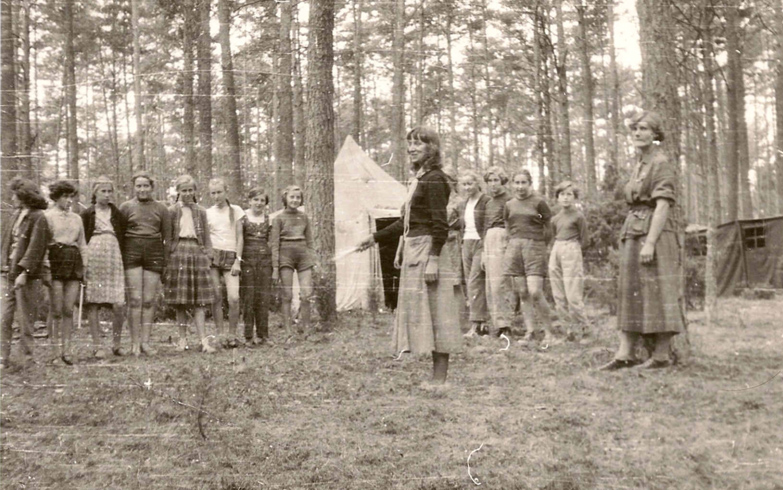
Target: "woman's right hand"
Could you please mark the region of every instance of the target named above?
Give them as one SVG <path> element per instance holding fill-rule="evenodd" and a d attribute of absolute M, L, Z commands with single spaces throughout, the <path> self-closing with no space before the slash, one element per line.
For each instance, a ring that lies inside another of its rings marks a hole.
<path fill-rule="evenodd" d="M 26 285 L 27 278 L 27 274 L 28 273 L 24 272 L 20 274 L 19 274 L 15 280 L 14 285 L 15 288 L 20 288 Z"/>
<path fill-rule="evenodd" d="M 357 251 L 363 251 L 369 248 L 373 245 L 375 244 L 375 240 L 373 236 L 371 234 L 360 242 L 356 246 Z"/>
<path fill-rule="evenodd" d="M 272 282 L 275 283 L 279 281 L 279 270 L 275 268 L 272 272 Z"/>

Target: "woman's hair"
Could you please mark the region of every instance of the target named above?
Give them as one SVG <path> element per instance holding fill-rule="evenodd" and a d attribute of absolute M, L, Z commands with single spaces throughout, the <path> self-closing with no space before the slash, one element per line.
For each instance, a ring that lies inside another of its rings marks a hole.
<path fill-rule="evenodd" d="M 64 180 L 60 180 L 55 182 L 49 186 L 50 194 L 49 198 L 53 201 L 57 201 L 64 196 L 72 196 L 76 194 L 77 190 L 75 186 L 71 182 Z"/>
<path fill-rule="evenodd" d="M 281 198 L 284 207 L 288 207 L 287 197 L 289 193 L 297 190 L 302 193 L 302 198 L 301 205 L 304 205 L 304 194 L 300 186 L 294 184 L 286 187 L 283 192 Z"/>
<path fill-rule="evenodd" d="M 460 172 L 459 177 L 459 181 L 461 181 L 466 178 L 471 178 L 477 185 L 480 184 L 480 179 L 477 173 L 471 170 L 464 170 Z"/>
<path fill-rule="evenodd" d="M 20 177 L 16 177 L 10 181 L 9 187 L 11 192 L 15 193 L 20 202 L 26 207 L 32 209 L 39 209 L 44 210 L 48 208 L 48 202 L 41 194 L 37 186 L 30 180 Z"/>
<path fill-rule="evenodd" d="M 491 166 L 484 172 L 483 177 L 484 182 L 486 183 L 491 175 L 496 175 L 500 179 L 501 185 L 505 185 L 508 181 L 508 175 L 502 167 L 498 166 Z"/>
<path fill-rule="evenodd" d="M 101 186 L 105 185 L 109 185 L 114 191 L 114 185 L 110 178 L 101 174 L 94 182 L 92 188 L 91 203 L 94 204 L 96 203 L 96 195 Z"/>
<path fill-rule="evenodd" d="M 225 181 L 222 177 L 215 177 L 217 178 L 212 178 L 209 182 L 209 187 L 216 186 L 222 186 L 224 191 L 228 191 L 228 187 Z"/>
<path fill-rule="evenodd" d="M 657 112 L 647 111 L 641 111 L 631 117 L 628 123 L 628 129 L 633 130 L 636 128 L 637 124 L 643 121 L 647 122 L 650 126 L 650 128 L 653 132 L 653 137 L 654 141 L 663 142 L 665 138 L 665 135 L 663 129 L 663 121 L 661 117 Z"/>
<path fill-rule="evenodd" d="M 427 160 L 422 164 L 422 168 L 429 169 L 441 167 L 440 139 L 436 131 L 428 127 L 420 126 L 413 129 L 407 134 L 406 139 L 408 141 L 418 140 L 426 144 L 429 148 Z"/>
<path fill-rule="evenodd" d="M 197 184 L 195 180 L 190 174 L 184 174 L 180 176 L 175 180 L 175 188 L 177 191 L 177 195 L 176 200 L 179 201 L 179 191 L 182 186 L 189 185 L 193 185 L 194 191 L 197 190 Z M 193 198 L 193 202 L 197 202 L 196 196 L 194 194 Z"/>
<path fill-rule="evenodd" d="M 134 186 L 136 181 L 136 180 L 140 178 L 144 178 L 148 180 L 150 184 L 150 185 L 153 189 L 155 187 L 155 183 L 153 179 L 150 175 L 150 174 L 145 171 L 139 171 L 132 176 L 131 181 Z"/>
<path fill-rule="evenodd" d="M 557 185 L 554 190 L 555 199 L 559 198 L 560 193 L 570 188 L 573 193 L 575 198 L 579 199 L 580 192 L 578 188 L 570 181 L 566 180 Z"/>
<path fill-rule="evenodd" d="M 525 169 L 522 169 L 515 172 L 512 177 L 512 182 L 517 176 L 522 175 L 526 176 L 531 186 L 533 182 L 532 177 L 532 176 L 529 170 Z"/>
<path fill-rule="evenodd" d="M 262 187 L 253 187 L 248 193 L 248 199 L 252 199 L 258 196 L 263 196 L 265 205 L 269 204 L 269 196 L 267 195 Z"/>

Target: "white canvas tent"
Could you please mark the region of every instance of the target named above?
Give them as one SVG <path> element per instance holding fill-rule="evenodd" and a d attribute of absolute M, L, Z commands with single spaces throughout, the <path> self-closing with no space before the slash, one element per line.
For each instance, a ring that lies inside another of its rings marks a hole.
<path fill-rule="evenodd" d="M 384 297 L 379 249 L 375 246 L 361 253 L 352 253 L 345 255 L 341 253 L 351 249 L 365 237 L 376 230 L 376 218 L 399 218 L 400 210 L 407 193 L 406 188 L 375 163 L 349 135 L 346 139 L 334 163 L 335 247 L 338 258 L 336 262 L 336 305 L 338 311 L 368 309 L 372 292 L 376 293 L 377 305 L 384 305 Z M 299 298 L 298 278 L 295 274 L 293 288 L 293 309 L 298 312 Z M 272 219 L 282 211 L 271 214 Z M 316 211 L 312 217 L 319 219 Z"/>
<path fill-rule="evenodd" d="M 335 248 L 338 254 L 356 245 L 360 240 L 376 230 L 376 220 L 380 218 L 399 218 L 401 206 L 406 196 L 406 188 L 375 163 L 349 135 L 345 141 L 334 163 L 335 223 Z M 372 247 L 363 253 L 353 253 L 339 259 L 336 264 L 336 301 L 338 311 L 368 308 L 372 291 L 376 291 L 378 304 L 383 305 L 384 298 L 378 247 Z"/>

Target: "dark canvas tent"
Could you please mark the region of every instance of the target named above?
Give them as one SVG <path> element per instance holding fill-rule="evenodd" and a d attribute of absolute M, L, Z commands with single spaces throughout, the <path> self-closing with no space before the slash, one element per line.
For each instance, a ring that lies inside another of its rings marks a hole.
<path fill-rule="evenodd" d="M 734 294 L 735 290 L 749 287 L 754 288 L 783 288 L 783 216 L 769 218 L 738 220 L 720 225 L 716 231 L 717 278 L 718 294 L 722 296 Z"/>

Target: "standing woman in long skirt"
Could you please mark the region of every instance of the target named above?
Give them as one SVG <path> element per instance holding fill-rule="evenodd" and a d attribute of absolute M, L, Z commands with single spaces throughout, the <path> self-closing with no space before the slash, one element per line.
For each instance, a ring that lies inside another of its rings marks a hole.
<path fill-rule="evenodd" d="M 128 317 L 132 340 L 132 354 L 138 356 L 142 353 L 153 356 L 156 352 L 151 346 L 151 328 L 155 312 L 155 302 L 161 278 L 168 260 L 168 245 L 171 234 L 171 228 L 169 212 L 165 205 L 153 199 L 154 181 L 145 171 L 133 175 L 132 182 L 135 197 L 121 204 L 120 209 L 127 223 L 124 241 L 124 262 L 129 301 Z"/>
<path fill-rule="evenodd" d="M 431 128 L 419 127 L 407 133 L 408 153 L 415 176 L 410 185 L 403 216 L 398 221 L 361 241 L 357 247 L 362 251 L 379 241 L 396 240 L 402 234 L 404 242 L 398 304 L 393 338 L 395 353 L 409 351 L 415 354 L 433 354 L 433 383 L 442 384 L 446 381 L 450 354 L 462 352 L 462 340 L 458 316 L 459 309 L 454 293 L 454 286 L 459 283 L 459 273 L 453 269 L 449 254 L 441 253 L 449 233 L 447 207 L 451 191 L 449 179 L 441 169 L 440 138 Z"/>
<path fill-rule="evenodd" d="M 613 360 L 598 369 L 613 370 L 634 366 L 637 362 L 634 351 L 635 342 L 641 336 L 653 339 L 655 347 L 652 356 L 640 368 L 663 368 L 671 365 L 670 350 L 670 338 L 684 330 L 684 313 L 680 269 L 680 247 L 676 233 L 676 224 L 673 214 L 677 185 L 673 164 L 659 145 L 664 139 L 661 116 L 653 112 L 642 112 L 633 118 L 629 126 L 637 153 L 637 160 L 630 180 L 625 187 L 625 196 L 630 208 L 620 233 L 621 251 L 618 290 L 618 325 L 620 345 Z"/>
<path fill-rule="evenodd" d="M 110 305 L 113 315 L 113 334 L 112 351 L 117 357 L 128 354 L 121 346 L 121 335 L 124 318 L 125 288 L 121 245 L 120 241 L 125 233 L 126 223 L 123 215 L 113 202 L 114 194 L 114 184 L 108 177 L 100 176 L 93 185 L 92 194 L 92 205 L 81 213 L 87 244 L 87 266 L 85 272 L 86 291 L 85 295 L 95 358 L 100 359 L 105 358 L 106 354 L 102 347 L 98 314 L 101 306 Z"/>
<path fill-rule="evenodd" d="M 53 183 L 50 187 L 50 197 L 55 205 L 44 213 L 48 229 L 47 238 L 52 277 L 53 339 L 53 347 L 54 355 L 52 361 L 55 364 L 63 363 L 69 365 L 73 364 L 71 353 L 71 340 L 73 325 L 73 310 L 80 291 L 81 283 L 84 278 L 84 270 L 87 263 L 87 246 L 83 224 L 80 216 L 71 210 L 73 199 L 78 190 L 72 183 L 63 180 Z"/>

